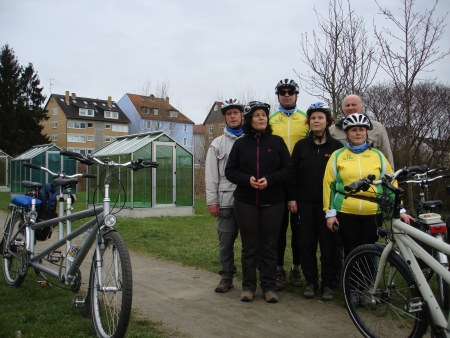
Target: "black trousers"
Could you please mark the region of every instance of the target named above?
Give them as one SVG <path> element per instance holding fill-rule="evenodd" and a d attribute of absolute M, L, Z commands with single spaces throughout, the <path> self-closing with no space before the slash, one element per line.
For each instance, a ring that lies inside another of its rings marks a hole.
<path fill-rule="evenodd" d="M 277 245 L 279 230 L 283 213 L 285 206 L 284 202 L 269 206 L 256 206 L 243 203 L 235 200 L 234 205 L 235 215 L 239 228 L 242 244 L 242 254 L 241 254 L 243 278 L 242 286 L 243 290 L 255 292 L 257 285 L 257 275 L 256 277 L 257 265 L 260 272 L 260 279 L 263 292 L 274 291 L 277 274 Z"/>
<path fill-rule="evenodd" d="M 323 210 L 322 202 L 311 202 L 298 201 L 297 206 L 299 215 L 298 230 L 298 241 L 300 249 L 301 267 L 305 278 L 308 285 L 312 284 L 317 288 L 319 283 L 317 257 L 317 247 L 320 246 L 321 278 L 321 287 L 323 291 L 324 286 L 333 287 L 334 283 L 334 279 L 340 267 L 337 246 L 340 242 L 339 235 L 330 231 L 326 224 L 325 212 Z"/>
<path fill-rule="evenodd" d="M 344 249 L 344 257 L 347 257 L 350 252 L 357 247 L 364 244 L 373 244 L 378 241 L 377 226 L 382 226 L 382 214 L 370 215 L 357 215 L 338 212 L 337 216 L 340 226 L 339 233 Z"/>
<path fill-rule="evenodd" d="M 299 246 L 297 238 L 298 238 L 297 232 L 298 214 L 294 214 L 289 212 L 289 210 L 285 207 L 282 220 L 279 234 L 278 238 L 277 251 L 277 266 L 284 266 L 284 261 L 285 251 L 287 243 L 286 237 L 289 224 L 291 224 L 291 230 L 292 234 L 291 241 L 291 245 L 294 265 L 300 265 L 300 253 Z"/>

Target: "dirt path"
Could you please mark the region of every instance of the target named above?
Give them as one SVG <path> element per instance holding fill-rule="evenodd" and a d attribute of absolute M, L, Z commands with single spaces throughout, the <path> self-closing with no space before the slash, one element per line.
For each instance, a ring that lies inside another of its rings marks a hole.
<path fill-rule="evenodd" d="M 172 331 L 177 331 L 184 337 L 329 337 L 360 337 L 359 333 L 351 321 L 345 309 L 339 306 L 314 300 L 307 300 L 289 293 L 278 292 L 279 302 L 275 304 L 268 304 L 263 299 L 261 290 L 259 288 L 252 303 L 246 303 L 239 301 L 241 289 L 239 283 L 235 283 L 235 288 L 224 294 L 215 293 L 214 288 L 219 280 L 219 276 L 210 272 L 131 252 L 134 285 L 133 308 L 138 309 L 140 314 L 153 321 L 161 322 L 163 328 Z M 89 265 L 87 259 L 81 269 L 85 287 L 89 274 Z M 0 212 L 0 226 L 4 224 L 6 214 Z M 57 239 L 57 231 L 53 236 Z"/>

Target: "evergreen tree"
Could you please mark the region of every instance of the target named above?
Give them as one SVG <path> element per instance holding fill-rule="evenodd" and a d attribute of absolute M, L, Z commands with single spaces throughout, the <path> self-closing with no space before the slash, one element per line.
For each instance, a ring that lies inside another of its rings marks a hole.
<path fill-rule="evenodd" d="M 20 65 L 12 49 L 7 44 L 1 48 L 0 57 L 0 149 L 14 157 L 27 150 L 35 145 L 45 144 L 50 142 L 49 138 L 45 135 L 41 134 L 43 127 L 39 122 L 49 120 L 47 112 L 43 107 L 46 96 L 41 93 L 43 89 L 40 85 L 40 80 L 31 63 L 25 69 Z"/>

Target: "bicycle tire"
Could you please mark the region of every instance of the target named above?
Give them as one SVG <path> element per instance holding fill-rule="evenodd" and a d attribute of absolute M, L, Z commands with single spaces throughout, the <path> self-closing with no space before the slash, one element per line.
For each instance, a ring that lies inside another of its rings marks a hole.
<path fill-rule="evenodd" d="M 117 232 L 110 232 L 103 235 L 104 245 L 104 249 L 101 249 L 102 263 L 102 268 L 101 284 L 99 284 L 99 274 L 95 265 L 95 258 L 91 269 L 89 289 L 90 295 L 92 322 L 97 336 L 103 338 L 110 337 L 119 338 L 124 337 L 127 329 L 131 313 L 133 283 L 132 278 L 131 260 L 127 248 L 123 239 Z"/>
<path fill-rule="evenodd" d="M 375 245 L 363 245 L 352 251 L 346 259 L 343 268 L 343 278 L 342 282 L 345 304 L 351 318 L 359 331 L 366 337 L 422 337 L 428 327 L 425 309 L 410 314 L 404 310 L 406 300 L 416 297 L 422 297 L 417 287 L 413 278 L 401 257 L 393 251 L 389 256 L 386 265 L 382 272 L 384 276 L 381 280 L 378 290 L 374 293 L 371 287 L 377 272 L 380 268 L 378 263 L 383 249 Z M 392 279 L 388 278 L 392 271 Z"/>
<path fill-rule="evenodd" d="M 21 215 L 17 215 L 17 217 L 12 216 L 8 222 L 5 228 L 3 240 L 3 262 L 2 267 L 4 279 L 8 285 L 16 287 L 21 285 L 25 279 L 28 269 L 28 257 L 26 249 L 26 238 L 24 229 L 18 231 L 22 221 L 21 219 Z"/>

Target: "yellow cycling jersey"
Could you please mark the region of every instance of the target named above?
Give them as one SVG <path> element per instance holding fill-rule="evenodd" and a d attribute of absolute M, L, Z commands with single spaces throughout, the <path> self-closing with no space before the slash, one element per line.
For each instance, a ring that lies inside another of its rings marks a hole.
<path fill-rule="evenodd" d="M 284 141 L 288 148 L 291 155 L 294 147 L 297 142 L 307 136 L 309 129 L 307 122 L 307 117 L 306 113 L 297 109 L 296 111 L 288 117 L 285 113 L 279 111 L 272 113 L 269 117 L 269 121 L 273 131 L 273 134 L 282 137 Z"/>
<path fill-rule="evenodd" d="M 359 215 L 373 215 L 381 212 L 378 208 L 378 204 L 372 202 L 350 197 L 345 199 L 346 192 L 343 187 L 371 174 L 375 175 L 375 180 L 379 179 L 387 173 L 393 173 L 392 167 L 380 151 L 373 148 L 369 148 L 359 154 L 352 153 L 346 146 L 332 153 L 326 167 L 323 182 L 323 201 L 324 211 L 333 210 L 344 213 Z M 362 195 L 372 197 L 378 197 L 382 190 L 381 185 L 371 185 L 371 188 L 365 192 L 361 191 L 356 195 Z"/>

